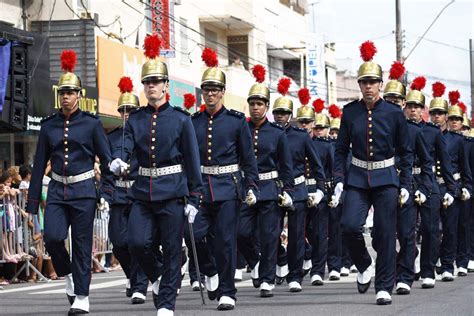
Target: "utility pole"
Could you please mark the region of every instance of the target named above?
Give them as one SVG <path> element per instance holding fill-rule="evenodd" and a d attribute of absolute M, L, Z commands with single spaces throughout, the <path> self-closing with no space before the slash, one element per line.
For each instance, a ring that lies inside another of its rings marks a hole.
<path fill-rule="evenodd" d="M 403 45 L 402 40 L 401 19 L 401 15 L 400 0 L 395 0 L 396 20 L 395 38 L 396 42 L 396 60 L 399 61 L 403 61 L 402 53 Z"/>
<path fill-rule="evenodd" d="M 470 80 L 471 90 L 470 88 L 471 96 L 471 119 L 474 118 L 474 63 L 473 42 L 472 38 L 470 39 L 469 40 L 469 45 L 470 65 Z"/>

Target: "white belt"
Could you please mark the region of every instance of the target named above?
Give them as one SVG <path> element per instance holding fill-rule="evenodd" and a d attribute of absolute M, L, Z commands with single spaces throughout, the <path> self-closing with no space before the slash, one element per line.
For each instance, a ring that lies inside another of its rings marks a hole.
<path fill-rule="evenodd" d="M 141 176 L 145 176 L 154 178 L 162 176 L 174 174 L 182 172 L 183 169 L 181 164 L 177 164 L 179 165 L 174 165 L 166 167 L 156 168 L 147 168 L 139 167 L 138 174 Z"/>
<path fill-rule="evenodd" d="M 201 166 L 201 174 L 214 175 L 226 174 L 230 173 L 237 172 L 239 171 L 239 165 L 237 164 L 232 164 L 234 165 L 220 166 Z"/>
<path fill-rule="evenodd" d="M 461 178 L 460 173 L 456 173 L 452 175 L 454 176 L 453 177 L 455 181 L 460 180 Z M 443 177 L 437 177 L 436 179 L 439 185 L 440 184 L 444 184 L 445 182 Z"/>
<path fill-rule="evenodd" d="M 352 164 L 356 166 L 364 169 L 371 170 L 381 169 L 393 166 L 395 163 L 395 158 L 393 157 L 385 160 L 377 161 L 365 161 L 352 157 Z"/>
<path fill-rule="evenodd" d="M 58 182 L 60 182 L 64 184 L 72 184 L 86 180 L 94 177 L 95 175 L 94 169 L 86 172 L 73 176 L 61 176 L 57 174 L 54 172 L 52 172 L 52 179 Z"/>
<path fill-rule="evenodd" d="M 302 175 L 294 179 L 294 185 L 298 185 L 305 182 L 305 180 L 306 180 L 304 175 Z"/>
<path fill-rule="evenodd" d="M 272 172 L 260 173 L 259 174 L 259 179 L 260 181 L 265 180 L 269 180 L 273 179 L 278 178 L 278 171 L 270 171 Z"/>
<path fill-rule="evenodd" d="M 134 182 L 133 180 L 123 181 L 125 180 L 116 180 L 115 182 L 115 186 L 123 188 L 131 188 Z"/>
<path fill-rule="evenodd" d="M 413 175 L 417 175 L 421 174 L 421 167 L 413 167 L 412 169 L 412 173 Z M 435 172 L 435 168 L 433 165 L 432 170 L 434 172 Z"/>
<path fill-rule="evenodd" d="M 313 178 L 309 178 L 311 179 L 306 179 L 306 185 L 316 185 L 317 183 L 315 179 Z"/>

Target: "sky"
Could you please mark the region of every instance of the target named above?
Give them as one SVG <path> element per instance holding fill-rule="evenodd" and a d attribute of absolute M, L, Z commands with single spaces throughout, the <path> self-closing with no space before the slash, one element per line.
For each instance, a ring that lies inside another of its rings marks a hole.
<path fill-rule="evenodd" d="M 384 70 L 389 70 L 391 64 L 396 58 L 395 31 L 395 0 L 309 0 L 309 11 L 314 10 L 316 30 L 323 34 L 326 42 L 336 42 L 336 58 L 353 58 L 352 70 L 355 71 L 362 62 L 358 48 L 361 43 L 367 40 L 372 40 L 379 50 L 373 61 L 380 64 Z M 474 0 L 457 0 L 446 8 L 426 35 L 404 63 L 409 73 L 409 79 L 413 78 L 410 73 L 427 76 L 428 82 L 424 92 L 430 93 L 432 83 L 439 79 L 447 86 L 447 91 L 459 90 L 461 94 L 461 100 L 470 107 L 470 82 L 469 39 L 474 37 Z M 405 37 L 405 46 L 402 54 L 406 57 L 416 43 L 444 6 L 452 0 L 400 0 L 401 6 L 401 22 Z"/>

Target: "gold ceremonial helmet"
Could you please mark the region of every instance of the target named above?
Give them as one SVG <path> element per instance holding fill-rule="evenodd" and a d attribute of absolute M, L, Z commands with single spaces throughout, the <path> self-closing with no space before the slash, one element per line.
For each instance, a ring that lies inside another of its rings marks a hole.
<path fill-rule="evenodd" d="M 410 90 L 407 95 L 406 98 L 406 103 L 413 103 L 419 105 L 423 107 L 425 106 L 425 97 L 423 93 L 421 91 L 417 90 Z"/>
<path fill-rule="evenodd" d="M 314 110 L 312 107 L 308 106 L 301 106 L 297 111 L 297 117 L 296 115 L 297 120 L 309 120 L 313 121 L 314 119 Z"/>
<path fill-rule="evenodd" d="M 293 101 L 283 96 L 276 99 L 273 105 L 272 111 L 274 112 L 277 111 L 289 112 L 291 115 L 293 112 Z"/>
<path fill-rule="evenodd" d="M 141 78 L 142 83 L 143 83 L 145 79 L 152 77 L 156 78 L 159 80 L 167 80 L 169 79 L 168 74 L 167 65 L 163 62 L 157 59 L 149 59 L 144 63 L 142 67 Z"/>
<path fill-rule="evenodd" d="M 448 112 L 448 104 L 447 100 L 446 100 L 441 97 L 436 97 L 432 99 L 430 103 L 429 110 L 430 112 L 434 110 L 439 110 L 444 112 Z"/>
<path fill-rule="evenodd" d="M 338 130 L 340 129 L 341 119 L 339 118 L 333 118 L 332 120 L 331 118 L 330 125 L 330 130 L 336 129 Z"/>
<path fill-rule="evenodd" d="M 71 72 L 66 72 L 60 76 L 58 83 L 58 89 L 59 91 L 64 90 L 73 90 L 78 91 L 82 90 L 82 87 L 80 77 L 75 74 Z"/>
<path fill-rule="evenodd" d="M 405 99 L 406 95 L 406 89 L 405 87 L 400 81 L 396 80 L 391 80 L 389 81 L 388 81 L 385 87 L 383 97 L 391 96 Z"/>
<path fill-rule="evenodd" d="M 256 98 L 263 99 L 268 102 L 270 99 L 270 93 L 269 89 L 265 84 L 261 83 L 256 83 L 251 86 L 251 87 L 248 94 L 247 102 L 252 98 Z"/>
<path fill-rule="evenodd" d="M 466 113 L 464 113 L 463 118 L 463 127 L 470 129 L 471 129 L 471 122 L 468 117 Z"/>
<path fill-rule="evenodd" d="M 139 100 L 138 96 L 130 92 L 125 92 L 120 95 L 118 102 L 118 110 L 119 112 L 125 109 L 125 107 L 133 108 L 137 108 L 141 105 L 139 105 Z"/>
<path fill-rule="evenodd" d="M 474 128 L 471 128 L 468 135 L 471 137 L 474 137 Z"/>
<path fill-rule="evenodd" d="M 226 77 L 224 72 L 220 69 L 216 67 L 208 67 L 204 72 L 202 76 L 201 83 L 201 88 L 205 85 L 217 85 L 223 87 L 225 87 L 226 83 Z"/>
<path fill-rule="evenodd" d="M 319 127 L 326 128 L 330 127 L 330 120 L 328 116 L 326 114 L 322 113 L 316 113 L 314 127 Z"/>
<path fill-rule="evenodd" d="M 464 113 L 462 109 L 457 105 L 451 105 L 448 110 L 448 118 L 455 117 L 463 119 Z"/>
<path fill-rule="evenodd" d="M 369 62 L 365 62 L 359 67 L 357 80 L 360 81 L 366 79 L 373 79 L 377 80 L 382 81 L 382 70 L 381 66 L 371 61 L 367 61 Z"/>

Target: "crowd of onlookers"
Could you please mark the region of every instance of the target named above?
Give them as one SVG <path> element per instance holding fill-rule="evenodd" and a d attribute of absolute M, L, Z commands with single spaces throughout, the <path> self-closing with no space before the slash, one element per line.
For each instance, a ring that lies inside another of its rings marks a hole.
<path fill-rule="evenodd" d="M 48 185 L 50 180 L 49 175 L 51 170 L 49 162 L 43 180 L 43 187 L 38 214 L 33 215 L 24 212 L 25 204 L 27 199 L 32 170 L 29 165 L 14 166 L 0 172 L 0 289 L 12 281 L 25 282 L 35 282 L 42 280 L 32 268 L 27 274 L 25 268 L 15 280 L 11 280 L 27 259 L 44 277 L 54 280 L 58 279 L 51 261 L 45 249 L 43 241 L 44 219 Z M 92 268 L 92 272 L 99 272 L 104 271 L 103 267 L 111 269 L 120 268 L 116 259 L 109 253 L 96 255 Z M 99 168 L 94 168 L 97 172 L 97 178 L 101 178 Z"/>

